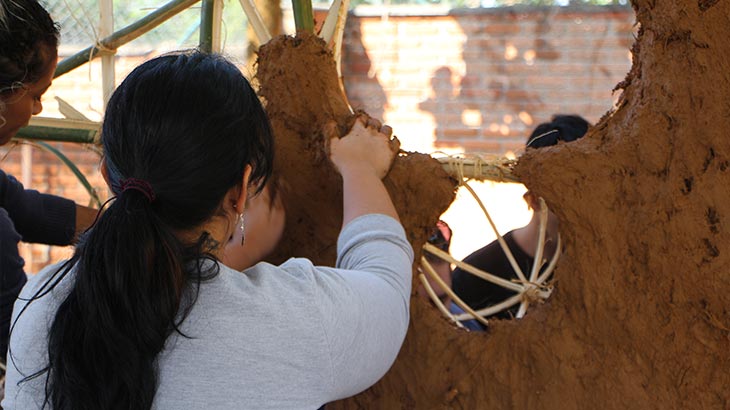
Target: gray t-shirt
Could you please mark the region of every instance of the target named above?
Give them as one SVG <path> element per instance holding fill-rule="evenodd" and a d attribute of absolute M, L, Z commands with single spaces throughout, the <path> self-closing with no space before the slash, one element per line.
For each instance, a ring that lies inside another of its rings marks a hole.
<path fill-rule="evenodd" d="M 354 395 L 375 383 L 391 366 L 402 344 L 408 326 L 413 252 L 399 223 L 390 217 L 374 214 L 357 218 L 345 227 L 339 236 L 337 268 L 313 266 L 307 259 L 291 259 L 280 266 L 261 263 L 241 273 L 222 265 L 216 278 L 201 285 L 198 299 L 180 329 L 188 338 L 172 333 L 158 358 L 159 382 L 153 409 L 315 409 L 327 402 Z M 1 405 L 7 410 L 42 408 L 46 375 L 18 384 L 24 378 L 47 365 L 47 336 L 56 310 L 69 291 L 73 275 L 69 274 L 52 293 L 31 303 L 19 318 L 11 336 L 5 398 Z M 20 298 L 31 297 L 49 278 L 58 266 L 45 269 L 29 281 Z M 14 317 L 27 303 L 19 299 L 14 308 Z"/>

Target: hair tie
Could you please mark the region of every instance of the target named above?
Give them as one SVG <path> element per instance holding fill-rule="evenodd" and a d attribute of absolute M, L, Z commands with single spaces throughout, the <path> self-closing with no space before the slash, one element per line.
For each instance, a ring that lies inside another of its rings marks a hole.
<path fill-rule="evenodd" d="M 121 181 L 121 190 L 120 194 L 129 189 L 136 190 L 144 194 L 147 199 L 151 203 L 155 200 L 155 196 L 154 192 L 150 183 L 144 180 L 135 178 L 128 178 Z"/>

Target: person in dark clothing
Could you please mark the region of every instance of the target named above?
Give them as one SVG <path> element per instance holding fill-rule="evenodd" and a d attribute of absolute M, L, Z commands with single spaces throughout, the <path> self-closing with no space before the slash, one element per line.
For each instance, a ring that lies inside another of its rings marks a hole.
<path fill-rule="evenodd" d="M 16 135 L 19 129 L 27 124 L 31 116 L 42 111 L 41 97 L 51 84 L 57 61 L 58 29 L 49 15 L 37 1 L 33 0 L 0 1 L 0 145 L 5 145 Z M 0 362 L 5 360 L 13 304 L 26 281 L 24 262 L 17 249 L 20 241 L 59 245 L 68 245 L 74 240 L 76 232 L 88 226 L 96 215 L 96 211 L 76 204 L 69 200 L 24 189 L 23 185 L 13 177 L 0 170 Z"/>
<path fill-rule="evenodd" d="M 530 222 L 523 227 L 508 232 L 503 238 L 522 272 L 528 277 L 534 262 L 534 255 L 537 247 L 541 207 L 539 198 L 529 190 L 524 196 L 525 201 L 534 212 Z M 497 304 L 514 295 L 513 291 L 488 282 L 457 267 L 452 274 L 452 287 L 455 293 L 475 311 Z M 550 122 L 538 125 L 527 140 L 527 148 L 538 148 L 555 145 L 560 141 L 569 142 L 581 138 L 587 131 L 590 125 L 586 120 L 579 116 L 571 115 L 555 115 Z M 497 240 L 491 243 L 473 253 L 464 259 L 465 262 L 479 269 L 508 280 L 519 278 Z M 555 253 L 558 233 L 558 222 L 556 216 L 548 210 L 544 256 L 545 260 L 550 260 Z M 494 316 L 498 318 L 512 318 L 517 312 L 519 304 L 500 312 Z M 452 311 L 460 314 L 460 309 L 452 304 Z"/>
<path fill-rule="evenodd" d="M 432 245 L 447 253 L 449 252 L 452 230 L 445 221 L 439 220 L 433 229 L 427 241 Z M 423 255 L 442 280 L 450 287 L 451 277 L 451 267 L 450 263 L 444 260 L 439 257 L 425 251 Z M 445 290 L 440 287 L 436 282 L 427 276 L 430 285 L 444 304 L 448 306 L 450 300 L 448 295 Z M 420 285 L 417 289 L 417 293 L 422 297 L 428 299 L 429 297 L 424 286 Z"/>

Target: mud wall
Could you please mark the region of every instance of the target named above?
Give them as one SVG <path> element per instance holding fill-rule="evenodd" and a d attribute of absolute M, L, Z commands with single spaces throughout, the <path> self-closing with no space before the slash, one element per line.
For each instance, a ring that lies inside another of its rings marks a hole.
<path fill-rule="evenodd" d="M 556 291 L 551 299 L 520 321 L 494 321 L 489 333 L 468 333 L 452 328 L 427 304 L 413 298 L 412 325 L 397 363 L 381 382 L 363 394 L 334 405 L 335 409 L 408 408 L 514 409 L 727 409 L 730 404 L 730 291 L 730 142 L 726 131 L 730 126 L 730 1 L 682 1 L 676 2 L 638 1 L 634 5 L 641 28 L 634 50 L 634 66 L 621 86 L 624 90 L 617 112 L 604 117 L 582 141 L 528 154 L 521 158 L 518 172 L 529 187 L 544 197 L 559 216 L 566 249 L 556 274 Z"/>

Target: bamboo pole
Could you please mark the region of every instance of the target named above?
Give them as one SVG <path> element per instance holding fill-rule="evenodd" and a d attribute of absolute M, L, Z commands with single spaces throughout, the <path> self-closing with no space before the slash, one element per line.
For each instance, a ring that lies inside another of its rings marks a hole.
<path fill-rule="evenodd" d="M 130 42 L 155 28 L 167 20 L 201 0 L 173 0 L 153 12 L 139 20 L 123 28 L 93 45 L 65 59 L 58 64 L 54 77 L 58 77 L 80 66 L 96 57 L 102 49 L 107 50 L 115 50 L 119 47 Z"/>
<path fill-rule="evenodd" d="M 293 12 L 296 30 L 298 32 L 303 31 L 313 33 L 314 31 L 314 19 L 312 5 L 312 0 L 292 0 Z"/>
<path fill-rule="evenodd" d="M 102 57 L 102 85 L 104 108 L 109 100 L 115 88 L 115 53 L 105 53 Z M 99 0 L 100 24 L 100 36 L 103 38 L 113 34 L 114 29 L 113 8 L 113 0 Z"/>
<path fill-rule="evenodd" d="M 95 122 L 53 118 L 35 117 L 30 120 L 30 125 L 20 129 L 17 135 L 17 139 L 50 141 L 61 142 L 84 143 L 95 143 L 100 130 L 101 125 Z"/>
<path fill-rule="evenodd" d="M 200 41 L 199 48 L 208 53 L 221 51 L 221 28 L 220 24 L 222 17 L 222 10 L 223 4 L 222 0 L 202 0 L 201 8 Z"/>
<path fill-rule="evenodd" d="M 253 1 L 254 0 L 239 0 L 243 10 L 247 17 L 249 23 L 255 32 L 261 46 L 271 40 L 271 36 Z"/>

